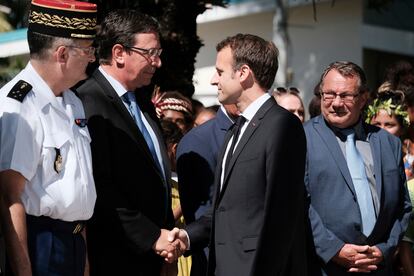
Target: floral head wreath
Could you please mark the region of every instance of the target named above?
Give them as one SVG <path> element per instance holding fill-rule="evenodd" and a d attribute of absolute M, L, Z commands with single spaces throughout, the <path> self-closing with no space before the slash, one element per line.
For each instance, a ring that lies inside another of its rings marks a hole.
<path fill-rule="evenodd" d="M 404 92 L 397 90 L 395 91 L 385 91 L 378 94 L 378 97 L 374 100 L 372 104 L 368 106 L 366 114 L 366 118 L 365 123 L 371 123 L 372 118 L 376 116 L 380 110 L 385 110 L 389 116 L 394 115 L 401 118 L 404 127 L 408 127 L 410 124 L 409 116 L 403 105 L 404 97 Z M 397 103 L 400 102 L 400 104 Z"/>
<path fill-rule="evenodd" d="M 155 87 L 153 94 L 152 101 L 155 107 L 156 113 L 158 118 L 161 118 L 162 112 L 162 111 L 167 110 L 172 110 L 182 112 L 192 116 L 192 109 L 191 102 L 188 101 L 171 95 L 170 96 L 168 92 L 165 92 L 161 93 L 159 87 Z"/>

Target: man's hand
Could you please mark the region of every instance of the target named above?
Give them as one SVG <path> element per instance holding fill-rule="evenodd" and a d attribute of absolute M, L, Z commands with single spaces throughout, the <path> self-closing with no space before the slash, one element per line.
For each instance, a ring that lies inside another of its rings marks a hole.
<path fill-rule="evenodd" d="M 373 247 L 369 247 L 366 253 L 367 257 L 363 259 L 356 260 L 355 263 L 354 267 L 350 268 L 348 272 L 369 272 L 373 270 L 376 270 L 379 263 L 383 261 L 383 255 L 379 248 L 375 246 L 371 246 Z M 370 268 L 375 268 L 376 269 L 372 269 Z"/>
<path fill-rule="evenodd" d="M 169 231 L 165 229 L 161 229 L 161 234 L 157 241 L 154 243 L 153 248 L 154 251 L 161 256 L 164 257 L 165 261 L 169 263 L 172 263 L 178 259 L 182 254 L 185 250 L 185 246 L 179 239 L 169 240 Z"/>
<path fill-rule="evenodd" d="M 348 272 L 369 272 L 373 271 L 377 269 L 377 265 L 382 259 L 382 254 L 377 247 L 371 247 L 367 245 L 360 246 L 360 245 L 349 244 L 345 244 L 340 250 L 333 258 L 332 260 L 336 263 L 346 268 L 348 268 Z"/>
<path fill-rule="evenodd" d="M 168 240 L 171 242 L 172 242 L 178 239 L 182 242 L 184 246 L 184 250 L 188 250 L 189 248 L 189 242 L 188 237 L 185 231 L 185 230 L 175 227 L 174 229 L 169 232 L 168 236 Z"/>
<path fill-rule="evenodd" d="M 168 263 L 172 263 L 174 261 L 180 256 L 187 250 L 189 249 L 189 243 L 187 235 L 185 231 L 181 229 L 175 228 L 169 232 L 167 238 L 170 243 L 176 246 L 176 250 L 178 251 L 178 255 L 171 254 L 166 250 L 163 251 L 159 253 Z"/>

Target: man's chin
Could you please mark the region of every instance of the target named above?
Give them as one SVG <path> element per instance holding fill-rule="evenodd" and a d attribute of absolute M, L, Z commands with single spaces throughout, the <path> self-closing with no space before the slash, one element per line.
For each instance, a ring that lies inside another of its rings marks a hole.
<path fill-rule="evenodd" d="M 351 124 L 345 120 L 331 120 L 329 123 L 330 125 L 335 127 L 338 128 L 346 128 L 353 124 Z"/>

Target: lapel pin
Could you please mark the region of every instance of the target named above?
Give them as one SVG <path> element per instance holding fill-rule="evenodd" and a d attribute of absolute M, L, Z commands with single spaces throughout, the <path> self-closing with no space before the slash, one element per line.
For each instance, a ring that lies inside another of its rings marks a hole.
<path fill-rule="evenodd" d="M 78 126 L 83 128 L 84 127 L 87 125 L 87 119 L 75 119 L 75 124 L 78 125 Z"/>

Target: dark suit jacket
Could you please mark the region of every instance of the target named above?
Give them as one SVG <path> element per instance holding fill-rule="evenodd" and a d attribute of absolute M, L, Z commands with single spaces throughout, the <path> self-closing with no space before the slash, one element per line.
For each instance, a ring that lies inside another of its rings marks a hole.
<path fill-rule="evenodd" d="M 187 223 L 191 223 L 206 211 L 211 204 L 213 193 L 211 190 L 214 182 L 214 174 L 217 162 L 217 156 L 224 142 L 225 135 L 233 123 L 220 108 L 217 113 L 216 117 L 199 126 L 194 128 L 185 135 L 180 142 L 177 149 L 177 172 L 179 181 L 180 201 L 184 217 Z"/>
<path fill-rule="evenodd" d="M 160 228 L 171 228 L 173 224 L 170 196 L 170 185 L 165 179 L 170 179 L 170 170 L 168 164 L 164 161 L 165 178 L 157 168 L 146 143 L 134 120 L 113 88 L 97 69 L 88 80 L 78 88 L 77 92 L 83 103 L 88 121 L 88 126 L 92 140 L 92 152 L 94 176 L 97 192 L 97 200 L 93 216 L 88 224 L 87 236 L 91 275 L 159 275 L 162 259 L 152 251 L 152 246 L 160 234 Z M 168 160 L 165 147 L 161 134 L 154 117 L 155 113 L 150 103 L 140 101 L 141 97 L 137 92 L 137 102 L 158 138 L 164 160 Z"/>
<path fill-rule="evenodd" d="M 304 200 L 305 190 L 303 180 L 305 165 L 306 142 L 302 126 L 298 118 L 278 105 L 272 97 L 264 103 L 249 123 L 231 159 L 228 172 L 224 180 L 223 187 L 220 192 L 221 166 L 225 147 L 223 147 L 218 164 L 215 184 L 217 189 L 212 212 L 186 228 L 190 238 L 192 249 L 210 238 L 209 275 L 225 276 L 234 275 L 242 276 L 291 275 L 307 275 L 306 269 L 307 265 L 305 245 L 305 215 Z M 230 138 L 230 133 L 226 138 L 225 146 Z"/>
<path fill-rule="evenodd" d="M 341 267 L 330 261 L 345 243 L 349 243 L 361 245 L 376 245 L 384 254 L 386 261 L 374 275 L 392 275 L 390 264 L 394 250 L 405 231 L 410 215 L 411 207 L 405 183 L 405 177 L 402 159 L 401 143 L 399 139 L 383 130 L 373 126 L 364 124 L 364 130 L 367 135 L 373 157 L 377 192 L 380 199 L 380 209 L 376 224 L 370 236 L 366 237 L 361 231 L 361 218 L 350 173 L 334 132 L 328 127 L 323 117 L 319 116 L 306 123 L 305 127 L 308 151 L 306 176 L 305 180 L 310 198 L 311 204 L 309 211 L 309 215 L 313 230 L 314 241 L 317 253 L 321 260 L 320 265 L 328 275 L 350 275 Z"/>
<path fill-rule="evenodd" d="M 180 142 L 177 149 L 177 169 L 181 206 L 186 223 L 188 224 L 194 221 L 206 212 L 211 206 L 213 195 L 214 174 L 217 162 L 217 156 L 224 142 L 225 135 L 230 127 L 233 123 L 220 108 L 217 113 L 216 117 L 199 126 L 194 128 L 185 135 Z M 203 249 L 191 251 L 192 257 L 191 276 L 201 275 L 205 276 L 207 268 L 207 259 Z"/>

